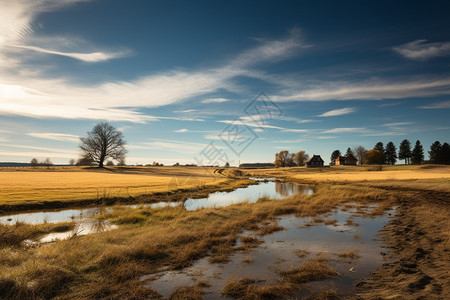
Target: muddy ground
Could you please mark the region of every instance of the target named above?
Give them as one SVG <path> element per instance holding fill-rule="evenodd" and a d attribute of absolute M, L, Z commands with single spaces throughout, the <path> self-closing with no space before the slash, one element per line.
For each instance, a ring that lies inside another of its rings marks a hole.
<path fill-rule="evenodd" d="M 387 260 L 392 262 L 384 264 L 372 277 L 357 284 L 357 299 L 450 299 L 450 193 L 437 191 L 404 189 L 396 189 L 401 194 L 400 205 L 397 211 L 397 217 L 388 223 L 380 233 L 385 243 L 391 250 L 385 253 Z"/>

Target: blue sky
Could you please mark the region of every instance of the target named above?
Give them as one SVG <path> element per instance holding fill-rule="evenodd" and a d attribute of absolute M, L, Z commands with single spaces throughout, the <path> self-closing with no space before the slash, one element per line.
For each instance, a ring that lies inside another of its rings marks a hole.
<path fill-rule="evenodd" d="M 0 161 L 29 162 L 34 156 L 43 161 L 47 156 L 56 164 L 79 158 L 78 139 L 99 122 L 107 121 L 122 131 L 128 143 L 127 163 L 207 163 L 272 162 L 276 152 L 305 150 L 309 154 L 320 154 L 328 163 L 331 152 L 361 145 L 370 150 L 378 141 L 385 143 L 392 141 L 398 146 L 403 139 L 409 139 L 413 145 L 418 138 L 427 150 L 433 141 L 450 142 L 450 5 L 443 1 L 414 2 L 408 1 L 314 1 L 150 1 L 90 0 L 0 0 L 0 155 Z"/>

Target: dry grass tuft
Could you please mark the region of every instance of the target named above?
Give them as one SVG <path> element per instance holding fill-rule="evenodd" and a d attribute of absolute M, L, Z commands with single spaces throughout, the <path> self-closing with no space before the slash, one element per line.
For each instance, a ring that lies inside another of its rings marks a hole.
<path fill-rule="evenodd" d="M 38 298 L 46 298 L 44 299 L 52 298 L 59 294 L 63 291 L 68 288 L 68 284 L 74 279 L 74 273 L 63 268 L 54 266 L 48 266 L 38 270 L 34 275 L 36 277 L 33 292 Z"/>
<path fill-rule="evenodd" d="M 342 258 L 357 259 L 361 257 L 357 254 L 358 250 L 347 250 L 349 251 L 345 251 L 338 253 L 338 257 Z"/>
<path fill-rule="evenodd" d="M 359 224 L 354 222 L 353 221 L 353 220 L 349 218 L 349 220 L 348 218 L 345 224 L 349 226 L 359 226 Z"/>
<path fill-rule="evenodd" d="M 256 281 L 248 278 L 243 278 L 239 280 L 237 280 L 231 277 L 221 291 L 222 295 L 229 297 L 236 298 L 243 298 L 251 289 L 254 285 Z"/>
<path fill-rule="evenodd" d="M 277 225 L 279 224 L 273 223 L 275 224 L 265 225 L 261 226 L 257 232 L 257 234 L 262 236 L 263 235 L 271 234 L 271 233 L 279 231 L 284 230 L 284 227 Z"/>
<path fill-rule="evenodd" d="M 329 219 L 325 220 L 324 224 L 327 225 L 337 225 L 335 224 L 339 221 L 336 219 Z"/>
<path fill-rule="evenodd" d="M 292 268 L 288 270 L 284 271 L 280 271 L 279 273 L 285 281 L 296 284 L 310 282 L 333 277 L 339 274 L 331 268 L 327 263 L 321 261 L 313 260 L 309 260 L 304 262 L 300 268 Z"/>
<path fill-rule="evenodd" d="M 204 292 L 200 286 L 196 285 L 197 286 L 184 286 L 178 287 L 169 295 L 167 299 L 172 300 L 181 300 L 185 299 L 190 300 L 202 300 Z"/>
<path fill-rule="evenodd" d="M 334 300 L 341 299 L 335 290 L 329 289 L 331 290 L 325 290 L 315 293 L 314 293 L 303 299 L 308 300 Z"/>

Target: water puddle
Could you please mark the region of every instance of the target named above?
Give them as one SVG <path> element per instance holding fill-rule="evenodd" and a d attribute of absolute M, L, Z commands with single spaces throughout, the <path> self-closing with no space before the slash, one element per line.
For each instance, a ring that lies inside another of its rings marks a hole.
<path fill-rule="evenodd" d="M 245 202 L 254 203 L 260 198 L 265 196 L 271 199 L 283 199 L 296 194 L 312 195 L 314 192 L 312 188 L 308 186 L 294 184 L 275 181 L 266 182 L 266 179 L 263 180 L 259 184 L 237 189 L 231 192 L 217 192 L 210 194 L 207 198 L 197 199 L 187 199 L 184 203 L 184 207 L 189 211 L 206 208 L 213 208 L 222 207 Z"/>
<path fill-rule="evenodd" d="M 69 239 L 75 236 L 81 236 L 90 234 L 103 232 L 118 228 L 118 226 L 110 223 L 104 220 L 86 219 L 78 222 L 73 230 L 64 232 L 50 233 L 39 239 L 39 243 L 46 243 L 53 242 L 59 240 Z"/>
<path fill-rule="evenodd" d="M 178 286 L 193 286 L 199 281 L 208 282 L 210 287 L 204 288 L 205 293 L 205 299 L 223 298 L 220 292 L 230 278 L 238 279 L 246 277 L 257 281 L 262 285 L 275 285 L 280 278 L 277 271 L 286 270 L 292 267 L 298 268 L 306 260 L 320 257 L 328 262 L 332 268 L 340 274 L 336 278 L 313 282 L 308 285 L 315 290 L 326 289 L 335 289 L 340 296 L 350 296 L 354 290 L 353 285 L 355 281 L 367 277 L 386 261 L 381 253 L 385 251 L 382 244 L 377 238 L 377 233 L 388 221 L 394 210 L 387 212 L 384 216 L 364 217 L 360 214 L 360 209 L 347 207 L 338 209 L 330 213 L 312 218 L 298 218 L 292 215 L 278 218 L 278 224 L 286 229 L 262 237 L 256 236 L 265 242 L 248 252 L 238 252 L 230 257 L 230 261 L 226 263 L 210 264 L 207 258 L 199 260 L 192 266 L 180 271 L 168 271 L 142 277 L 146 287 L 151 287 L 166 297 Z M 293 297 L 302 297 L 307 296 L 304 291 Z M 243 235 L 255 236 L 253 232 L 247 232 Z M 371 210 L 370 206 L 364 210 Z"/>

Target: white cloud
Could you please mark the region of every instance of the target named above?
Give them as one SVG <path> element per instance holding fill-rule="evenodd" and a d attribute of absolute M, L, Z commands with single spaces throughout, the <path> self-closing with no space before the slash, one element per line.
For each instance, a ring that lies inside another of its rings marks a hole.
<path fill-rule="evenodd" d="M 300 143 L 304 141 L 303 139 L 298 139 L 296 140 L 283 140 L 271 141 L 274 143 Z"/>
<path fill-rule="evenodd" d="M 174 113 L 188 113 L 195 112 L 198 110 L 194 109 L 189 109 L 185 110 L 182 110 L 174 111 Z"/>
<path fill-rule="evenodd" d="M 293 56 L 297 54 L 299 50 L 306 47 L 310 47 L 310 45 L 306 45 L 302 39 L 300 29 L 295 28 L 290 31 L 289 37 L 279 40 L 267 40 L 259 39 L 262 45 L 246 51 L 239 55 L 230 63 L 229 68 L 244 69 L 252 65 L 263 62 L 275 62 L 283 60 Z"/>
<path fill-rule="evenodd" d="M 356 128 L 336 128 L 324 131 L 321 133 L 341 133 L 358 132 L 365 132 L 366 130 L 366 128 L 363 128 L 360 127 Z"/>
<path fill-rule="evenodd" d="M 363 134 L 363 136 L 391 136 L 406 135 L 406 133 L 405 132 L 393 131 L 380 131 L 378 132 L 372 132 Z"/>
<path fill-rule="evenodd" d="M 415 123 L 413 122 L 397 122 L 393 123 L 388 123 L 383 125 L 383 126 L 390 127 L 394 127 L 405 126 L 410 125 Z"/>
<path fill-rule="evenodd" d="M 219 133 L 218 131 L 210 130 L 191 130 L 184 128 L 176 130 L 173 132 L 180 133 L 188 133 L 186 132 L 195 133 L 214 133 L 214 132 L 218 134 Z"/>
<path fill-rule="evenodd" d="M 221 103 L 230 101 L 229 99 L 223 98 L 210 98 L 212 99 L 207 99 L 200 101 L 205 104 L 214 103 Z"/>
<path fill-rule="evenodd" d="M 337 109 L 326 112 L 318 116 L 321 117 L 327 117 L 344 115 L 352 113 L 356 111 L 356 108 L 350 107 L 346 107 L 348 108 Z"/>
<path fill-rule="evenodd" d="M 261 129 L 257 132 L 259 132 L 263 131 L 264 128 L 269 129 L 277 129 L 284 132 L 294 132 L 301 133 L 309 131 L 305 129 L 285 128 L 283 127 L 266 124 L 266 122 L 262 123 L 252 121 L 251 117 L 246 116 L 233 120 L 220 120 L 216 122 L 218 122 L 228 124 L 243 125 L 251 127 L 255 127 L 257 128 L 252 130 L 256 131 L 258 130 L 255 129 Z"/>
<path fill-rule="evenodd" d="M 38 138 L 45 139 L 55 140 L 60 141 L 79 142 L 79 136 L 75 135 L 59 133 L 28 133 L 27 135 Z"/>
<path fill-rule="evenodd" d="M 424 61 L 435 57 L 446 56 L 450 55 L 450 42 L 445 42 L 427 43 L 427 40 L 423 39 L 419 39 L 399 46 L 393 47 L 394 51 L 409 59 L 418 60 Z"/>
<path fill-rule="evenodd" d="M 444 102 L 439 102 L 427 105 L 421 106 L 418 108 L 431 109 L 441 109 L 450 108 L 450 101 L 442 101 Z"/>
<path fill-rule="evenodd" d="M 79 60 L 87 62 L 100 62 L 123 57 L 128 55 L 130 53 L 126 51 L 120 52 L 100 52 L 100 51 L 88 53 L 64 52 L 46 49 L 34 46 L 18 45 L 12 45 L 12 47 L 35 51 L 37 52 L 51 54 L 68 57 Z"/>
<path fill-rule="evenodd" d="M 376 80 L 361 82 L 326 82 L 314 85 L 313 87 L 300 90 L 293 90 L 287 91 L 282 95 L 272 96 L 271 100 L 280 102 L 303 101 L 318 101 L 341 100 L 374 100 L 424 97 L 429 97 L 441 95 L 446 95 L 450 94 L 450 78 L 442 78 L 444 79 L 424 80 L 417 80 L 403 81 L 395 83 Z"/>

